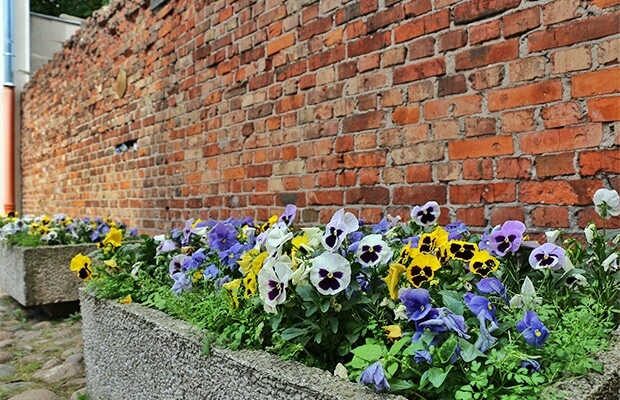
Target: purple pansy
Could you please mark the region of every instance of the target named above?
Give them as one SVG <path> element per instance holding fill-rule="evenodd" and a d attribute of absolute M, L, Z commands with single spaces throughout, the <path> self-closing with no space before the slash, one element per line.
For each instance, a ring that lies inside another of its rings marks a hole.
<path fill-rule="evenodd" d="M 164 239 L 166 240 L 161 241 L 157 248 L 156 252 L 156 256 L 164 252 L 169 252 L 175 250 L 176 250 L 176 246 L 175 242 L 169 239 Z"/>
<path fill-rule="evenodd" d="M 215 250 L 220 251 L 226 250 L 230 248 L 238 242 L 237 236 L 237 232 L 232 225 L 222 224 L 224 223 L 218 223 L 210 230 L 208 235 L 209 243 L 210 247 Z"/>
<path fill-rule="evenodd" d="M 366 385 L 374 385 L 375 390 L 381 392 L 390 390 L 390 386 L 385 376 L 381 362 L 377 361 L 365 369 L 362 373 L 360 377 L 360 383 Z"/>
<path fill-rule="evenodd" d="M 519 248 L 523 239 L 523 235 L 526 229 L 525 225 L 519 221 L 506 221 L 499 230 L 495 230 L 490 234 L 491 247 L 495 255 L 504 256 L 509 252 L 515 253 Z"/>
<path fill-rule="evenodd" d="M 445 230 L 449 233 L 448 241 L 461 239 L 470 233 L 467 225 L 461 221 L 458 220 L 445 226 Z"/>
<path fill-rule="evenodd" d="M 476 286 L 479 292 L 483 294 L 495 294 L 499 296 L 507 302 L 508 301 L 507 291 L 505 287 L 499 279 L 494 277 L 490 277 L 488 278 L 484 278 L 479 281 Z"/>
<path fill-rule="evenodd" d="M 495 308 L 493 304 L 485 297 L 476 295 L 470 292 L 469 292 L 464 295 L 464 301 L 466 305 L 472 312 L 472 313 L 478 317 L 480 316 L 496 325 L 499 325 L 495 313 Z"/>
<path fill-rule="evenodd" d="M 406 310 L 405 312 L 410 321 L 420 321 L 428 315 L 432 308 L 430 301 L 430 294 L 428 290 L 421 288 L 416 289 L 404 289 L 398 294 Z"/>
<path fill-rule="evenodd" d="M 466 339 L 471 337 L 466 333 L 468 328 L 464 321 L 463 316 L 454 314 L 451 310 L 445 307 L 436 309 L 438 313 L 435 318 L 420 323 L 420 326 L 424 328 L 441 327 L 454 332 L 459 336 Z"/>
<path fill-rule="evenodd" d="M 330 251 L 335 251 L 342 243 L 347 235 L 358 230 L 359 228 L 359 222 L 353 214 L 349 212 L 345 212 L 344 209 L 340 209 L 335 213 L 330 221 L 326 226 L 325 233 L 322 239 L 323 246 Z"/>
<path fill-rule="evenodd" d="M 519 321 L 516 326 L 519 333 L 522 333 L 525 340 L 529 345 L 536 347 L 542 347 L 550 334 L 549 330 L 548 330 L 534 311 L 528 310 L 525 314 L 523 320 Z"/>
<path fill-rule="evenodd" d="M 169 264 L 169 275 L 172 277 L 175 273 L 183 271 L 183 265 L 185 264 L 186 260 L 190 258 L 190 257 L 184 254 L 176 254 L 171 260 Z"/>
<path fill-rule="evenodd" d="M 221 273 L 221 272 L 217 267 L 215 264 L 212 264 L 203 270 L 203 278 L 206 280 L 215 280 Z"/>
<path fill-rule="evenodd" d="M 436 223 L 440 214 L 440 209 L 438 203 L 434 201 L 428 201 L 425 205 L 421 206 L 416 206 L 412 208 L 411 213 L 411 217 L 417 224 L 421 226 L 426 227 L 433 225 Z"/>
<path fill-rule="evenodd" d="M 205 249 L 201 248 L 193 253 L 190 257 L 186 258 L 183 262 L 183 270 L 197 270 L 202 264 L 206 259 Z"/>
<path fill-rule="evenodd" d="M 538 372 L 540 371 L 541 367 L 539 363 L 537 361 L 533 360 L 523 360 L 521 363 L 521 368 L 523 368 L 527 369 L 529 373 Z"/>
<path fill-rule="evenodd" d="M 414 354 L 414 358 L 413 358 L 415 363 L 422 363 L 424 362 L 432 365 L 433 361 L 431 353 L 427 350 L 416 350 Z"/>
<path fill-rule="evenodd" d="M 284 213 L 280 216 L 278 222 L 282 223 L 287 226 L 290 226 L 296 217 L 297 209 L 296 205 L 292 204 L 288 204 L 285 209 Z"/>
<path fill-rule="evenodd" d="M 535 269 L 541 269 L 550 268 L 554 270 L 558 270 L 561 269 L 564 263 L 565 255 L 565 250 L 554 244 L 550 243 L 546 243 L 536 248 L 530 253 L 529 260 L 530 265 Z"/>
<path fill-rule="evenodd" d="M 192 279 L 183 272 L 176 272 L 171 276 L 174 281 L 172 288 L 173 292 L 178 295 L 183 291 L 190 291 L 192 288 Z"/>
<path fill-rule="evenodd" d="M 310 278 L 311 282 L 318 292 L 324 295 L 334 295 L 347 288 L 350 283 L 351 277 L 351 267 L 349 261 L 337 253 L 326 252 L 316 257 L 312 261 L 312 267 L 310 271 Z"/>

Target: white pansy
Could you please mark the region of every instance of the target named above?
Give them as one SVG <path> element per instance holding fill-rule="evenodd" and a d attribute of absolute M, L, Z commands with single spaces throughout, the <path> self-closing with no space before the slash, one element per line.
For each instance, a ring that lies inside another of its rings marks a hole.
<path fill-rule="evenodd" d="M 602 217 L 606 219 L 610 218 L 612 216 L 616 216 L 620 215 L 620 196 L 616 190 L 610 190 L 602 188 L 597 190 L 593 196 L 593 200 L 595 207 L 596 212 Z"/>
<path fill-rule="evenodd" d="M 602 263 L 603 268 L 606 272 L 610 270 L 615 271 L 617 268 L 617 260 L 619 256 L 619 254 L 617 253 L 613 253 L 605 259 Z"/>
<path fill-rule="evenodd" d="M 545 235 L 547 239 L 547 243 L 557 244 L 556 243 L 558 236 L 559 238 L 560 230 L 553 230 L 545 232 Z"/>

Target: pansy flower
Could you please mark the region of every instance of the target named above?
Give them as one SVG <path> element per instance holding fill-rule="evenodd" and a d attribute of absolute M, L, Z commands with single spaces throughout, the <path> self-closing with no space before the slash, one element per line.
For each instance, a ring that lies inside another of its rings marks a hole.
<path fill-rule="evenodd" d="M 596 191 L 593 197 L 593 201 L 595 206 L 595 210 L 602 218 L 607 219 L 611 218 L 611 216 L 616 216 L 620 215 L 620 196 L 616 190 L 610 190 L 602 188 Z"/>
<path fill-rule="evenodd" d="M 477 252 L 470 261 L 469 268 L 472 273 L 480 275 L 485 277 L 494 272 L 498 269 L 499 265 L 499 261 L 494 257 L 486 250 L 482 250 Z"/>
<path fill-rule="evenodd" d="M 548 330 L 534 311 L 529 310 L 525 312 L 523 320 L 519 321 L 516 326 L 518 333 L 522 333 L 527 344 L 536 347 L 542 347 L 550 334 L 549 330 Z"/>
<path fill-rule="evenodd" d="M 519 248 L 523 239 L 523 235 L 526 229 L 525 225 L 519 221 L 507 221 L 502 225 L 501 229 L 493 231 L 490 236 L 491 243 L 491 247 L 494 253 L 500 256 L 504 256 L 509 252 L 515 253 Z"/>
<path fill-rule="evenodd" d="M 277 260 L 269 259 L 265 264 L 258 274 L 258 285 L 259 295 L 265 304 L 271 307 L 281 304 L 286 300 L 286 288 L 292 272 L 290 268 L 289 263 Z"/>
<path fill-rule="evenodd" d="M 267 252 L 271 256 L 276 258 L 281 255 L 282 251 L 282 246 L 293 238 L 293 233 L 289 231 L 287 227 L 285 226 L 281 228 L 279 225 L 275 225 L 269 229 L 265 238 L 264 245 Z"/>
<path fill-rule="evenodd" d="M 381 264 L 386 263 L 392 258 L 392 250 L 384 240 L 383 242 L 381 235 L 377 234 L 372 234 L 367 236 L 366 236 L 359 242 L 356 254 L 358 260 L 363 267 L 374 267 Z"/>
<path fill-rule="evenodd" d="M 347 235 L 352 232 L 359 230 L 359 222 L 353 214 L 349 212 L 345 213 L 344 209 L 340 209 L 335 213 L 330 221 L 326 226 L 325 233 L 322 239 L 323 246 L 330 251 L 335 251 L 342 243 Z"/>
<path fill-rule="evenodd" d="M 476 285 L 479 292 L 483 294 L 495 294 L 499 296 L 507 302 L 508 302 L 507 291 L 505 287 L 499 279 L 494 277 L 484 278 L 479 281 Z"/>
<path fill-rule="evenodd" d="M 402 273 L 406 271 L 406 267 L 401 264 L 397 263 L 392 263 L 394 264 L 390 264 L 388 276 L 382 279 L 386 283 L 391 299 L 395 300 L 399 297 L 398 290 L 398 285 L 399 279 Z"/>
<path fill-rule="evenodd" d="M 414 356 L 413 358 L 415 363 L 423 363 L 432 364 L 433 362 L 432 356 L 430 352 L 427 350 L 418 350 L 414 352 Z"/>
<path fill-rule="evenodd" d="M 237 236 L 237 232 L 232 225 L 218 223 L 209 231 L 208 238 L 210 247 L 215 250 L 220 251 L 226 250 L 228 249 L 238 242 Z"/>
<path fill-rule="evenodd" d="M 473 257 L 479 250 L 477 244 L 464 241 L 453 240 L 448 242 L 446 246 L 444 246 L 448 254 L 451 258 L 467 262 L 469 262 Z"/>
<path fill-rule="evenodd" d="M 335 295 L 348 287 L 351 279 L 351 267 L 347 259 L 338 254 L 329 252 L 324 252 L 312 260 L 312 267 L 310 271 L 310 281 L 320 294 L 327 295 Z"/>
<path fill-rule="evenodd" d="M 428 290 L 424 289 L 404 289 L 399 294 L 400 299 L 405 306 L 406 309 L 405 313 L 410 321 L 420 321 L 428 315 L 432 308 L 430 301 L 430 294 Z"/>
<path fill-rule="evenodd" d="M 468 329 L 463 316 L 455 314 L 449 309 L 445 307 L 441 308 L 435 309 L 437 313 L 436 317 L 420 323 L 420 326 L 424 328 L 439 327 L 455 332 L 458 336 L 467 339 L 471 336 L 466 333 Z"/>
<path fill-rule="evenodd" d="M 364 385 L 373 385 L 376 391 L 382 392 L 383 391 L 390 391 L 390 386 L 385 376 L 381 362 L 377 361 L 365 369 L 360 376 L 359 382 Z"/>
<path fill-rule="evenodd" d="M 434 277 L 434 271 L 438 270 L 441 266 L 440 262 L 435 256 L 428 254 L 420 254 L 410 263 L 406 270 L 408 279 L 414 287 L 418 288 L 425 282 L 432 280 Z"/>
<path fill-rule="evenodd" d="M 171 276 L 174 281 L 174 283 L 171 290 L 177 295 L 184 291 L 191 291 L 192 287 L 192 280 L 186 273 L 182 272 L 176 272 Z"/>
<path fill-rule="evenodd" d="M 183 267 L 187 259 L 191 258 L 190 257 L 184 254 L 176 254 L 171 260 L 169 264 L 169 275 L 172 277 L 175 273 L 183 271 Z"/>
<path fill-rule="evenodd" d="M 532 268 L 537 269 L 541 269 L 550 268 L 554 270 L 558 270 L 562 268 L 565 257 L 565 250 L 554 244 L 550 243 L 546 243 L 536 248 L 530 253 L 529 262 Z"/>
<path fill-rule="evenodd" d="M 70 270 L 75 272 L 77 276 L 81 279 L 85 281 L 91 277 L 92 273 L 91 264 L 91 258 L 80 253 L 72 258 L 70 266 Z"/>
<path fill-rule="evenodd" d="M 475 315 L 491 322 L 496 326 L 498 325 L 495 306 L 485 297 L 476 295 L 470 292 L 469 292 L 464 295 L 464 301 L 466 305 L 472 312 Z"/>
<path fill-rule="evenodd" d="M 412 208 L 411 213 L 411 218 L 419 225 L 423 227 L 427 227 L 432 225 L 436 223 L 440 214 L 440 209 L 438 203 L 434 201 L 430 201 L 422 206 L 416 206 Z"/>
<path fill-rule="evenodd" d="M 424 253 L 429 254 L 433 253 L 440 248 L 447 244 L 448 240 L 448 234 L 442 227 L 437 227 L 433 232 L 424 234 L 421 235 L 417 246 L 420 253 Z"/>
<path fill-rule="evenodd" d="M 278 222 L 279 222 L 287 226 L 290 226 L 293 222 L 296 216 L 297 210 L 297 206 L 293 204 L 288 204 L 285 209 L 284 213 L 280 216 Z"/>
<path fill-rule="evenodd" d="M 457 240 L 463 238 L 469 234 L 469 229 L 467 225 L 458 219 L 457 221 L 446 225 L 445 228 L 449 235 L 449 240 Z"/>
<path fill-rule="evenodd" d="M 539 363 L 537 361 L 527 359 L 529 360 L 523 360 L 521 363 L 521 368 L 526 368 L 529 373 L 538 372 L 540 371 L 541 367 Z"/>

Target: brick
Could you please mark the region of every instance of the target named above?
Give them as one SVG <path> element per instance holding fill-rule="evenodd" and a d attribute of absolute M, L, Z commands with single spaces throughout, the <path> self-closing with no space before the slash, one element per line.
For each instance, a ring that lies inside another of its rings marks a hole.
<path fill-rule="evenodd" d="M 573 19 L 579 16 L 577 11 L 582 3 L 578 0 L 555 0 L 542 6 L 542 21 L 544 25 L 548 26 L 556 23 Z"/>
<path fill-rule="evenodd" d="M 485 216 L 484 207 L 468 207 L 466 208 L 458 208 L 456 214 L 457 220 L 460 220 L 468 226 L 485 227 L 487 226 L 487 222 Z"/>
<path fill-rule="evenodd" d="M 387 32 L 374 34 L 369 36 L 367 36 L 355 41 L 347 44 L 347 55 L 349 58 L 354 57 L 372 52 L 386 47 L 391 44 L 391 32 Z"/>
<path fill-rule="evenodd" d="M 345 195 L 346 203 L 349 204 L 363 204 L 361 205 L 369 204 L 388 205 L 390 200 L 390 194 L 388 188 L 376 186 L 370 187 L 357 187 L 346 190 Z"/>
<path fill-rule="evenodd" d="M 535 226 L 554 228 L 567 228 L 570 226 L 568 212 L 567 208 L 563 207 L 536 207 L 532 212 L 532 224 Z"/>
<path fill-rule="evenodd" d="M 375 54 L 366 56 L 359 59 L 358 64 L 358 71 L 363 72 L 379 68 L 380 64 L 380 54 Z"/>
<path fill-rule="evenodd" d="M 578 97 L 585 97 L 595 95 L 615 93 L 620 92 L 620 68 L 615 68 L 607 69 L 590 72 L 578 75 L 571 76 L 571 94 L 573 98 Z"/>
<path fill-rule="evenodd" d="M 526 9 L 513 12 L 502 17 L 503 33 L 503 37 L 508 38 L 532 30 L 540 26 L 540 7 L 532 7 Z"/>
<path fill-rule="evenodd" d="M 404 42 L 423 35 L 439 31 L 448 28 L 450 24 L 450 19 L 449 10 L 444 10 L 415 19 L 410 22 L 398 26 L 394 28 L 394 42 L 399 43 Z"/>
<path fill-rule="evenodd" d="M 502 126 L 502 132 L 506 133 L 523 132 L 530 131 L 535 129 L 536 125 L 534 121 L 534 110 L 530 109 L 528 110 L 524 110 L 508 112 L 503 113 L 500 118 Z"/>
<path fill-rule="evenodd" d="M 404 125 L 418 123 L 420 115 L 420 110 L 419 106 L 403 106 L 395 108 L 392 114 L 392 120 L 395 124 Z"/>
<path fill-rule="evenodd" d="M 541 114 L 545 128 L 555 128 L 572 125 L 584 122 L 579 108 L 579 104 L 575 101 L 570 101 L 572 102 L 558 103 L 543 108 Z"/>
<path fill-rule="evenodd" d="M 576 21 L 541 31 L 533 32 L 527 36 L 528 52 L 531 53 L 549 49 L 567 46 L 616 34 L 620 31 L 620 24 L 617 23 L 620 12 L 613 12 Z"/>
<path fill-rule="evenodd" d="M 405 165 L 418 162 L 430 162 L 444 159 L 445 145 L 435 142 L 420 142 L 422 143 L 417 143 L 401 148 L 392 149 L 390 154 L 394 165 Z"/>
<path fill-rule="evenodd" d="M 402 105 L 404 101 L 403 98 L 403 94 L 401 89 L 393 89 L 382 92 L 380 95 L 380 103 L 382 108 L 384 108 Z"/>
<path fill-rule="evenodd" d="M 565 175 L 571 175 L 575 173 L 575 168 L 573 164 L 574 152 L 564 153 L 548 155 L 542 155 L 535 158 L 535 166 L 538 178 L 542 178 Z"/>
<path fill-rule="evenodd" d="M 434 38 L 430 37 L 425 37 L 418 40 L 412 41 L 408 46 L 409 59 L 412 60 L 428 57 L 434 55 L 435 42 Z"/>
<path fill-rule="evenodd" d="M 598 48 L 598 61 L 600 65 L 605 65 L 620 64 L 620 53 L 618 50 L 620 47 L 620 38 L 617 38 L 606 41 L 600 42 Z"/>
<path fill-rule="evenodd" d="M 415 185 L 417 186 L 405 187 L 396 187 L 393 192 L 393 204 L 419 205 L 424 204 L 429 201 L 435 201 L 441 204 L 445 204 L 447 197 L 446 185 Z"/>
<path fill-rule="evenodd" d="M 493 207 L 491 210 L 491 216 L 490 225 L 495 226 L 500 225 L 507 221 L 511 220 L 515 220 L 524 222 L 525 220 L 524 212 L 522 207 Z"/>
<path fill-rule="evenodd" d="M 379 128 L 382 124 L 383 117 L 384 113 L 380 111 L 367 112 L 369 113 L 355 115 L 344 118 L 342 124 L 342 129 L 344 133 L 361 131 L 370 129 L 374 129 Z"/>
<path fill-rule="evenodd" d="M 423 183 L 432 181 L 432 173 L 431 166 L 427 164 L 428 165 L 408 165 L 406 168 L 405 178 L 407 183 Z"/>
<path fill-rule="evenodd" d="M 403 20 L 405 15 L 404 12 L 404 8 L 402 4 L 398 4 L 393 7 L 390 7 L 383 11 L 381 11 L 369 17 L 367 21 L 368 33 L 374 32 L 380 29 L 388 26 L 396 22 L 399 22 Z"/>
<path fill-rule="evenodd" d="M 595 122 L 616 121 L 620 121 L 620 96 L 613 96 L 609 97 L 597 98 L 588 99 L 586 103 L 587 105 L 589 120 Z"/>
<path fill-rule="evenodd" d="M 461 74 L 455 75 L 443 77 L 439 78 L 438 83 L 438 96 L 442 97 L 455 94 L 459 94 L 463 93 L 467 91 L 467 84 L 465 76 L 466 75 Z"/>
<path fill-rule="evenodd" d="M 465 29 L 457 29 L 455 30 L 451 30 L 447 32 L 440 35 L 438 39 L 439 47 L 439 51 L 445 51 L 457 49 L 465 46 L 467 42 L 467 33 Z"/>
<path fill-rule="evenodd" d="M 432 127 L 433 139 L 436 140 L 455 139 L 459 137 L 460 132 L 460 128 L 458 120 L 454 120 L 446 120 L 436 121 L 432 123 Z"/>
<path fill-rule="evenodd" d="M 496 19 L 491 21 L 480 24 L 479 25 L 469 26 L 469 44 L 472 45 L 478 44 L 487 41 L 501 37 L 500 36 L 500 19 Z"/>
<path fill-rule="evenodd" d="M 460 176 L 460 166 L 458 162 L 446 162 L 442 163 L 434 163 L 433 165 L 434 175 L 438 181 L 442 182 L 459 180 Z"/>
<path fill-rule="evenodd" d="M 456 54 L 455 61 L 455 67 L 457 71 L 462 70 L 475 68 L 512 60 L 517 58 L 519 53 L 518 46 L 518 40 L 514 38 L 505 41 L 465 50 Z"/>
<path fill-rule="evenodd" d="M 298 39 L 300 41 L 306 40 L 314 36 L 330 31 L 332 27 L 333 23 L 332 16 L 321 18 L 309 23 L 304 23 L 299 29 L 297 33 Z"/>
<path fill-rule="evenodd" d="M 434 97 L 434 86 L 432 82 L 427 80 L 427 81 L 420 82 L 408 85 L 408 98 L 410 102 L 422 101 Z"/>
<path fill-rule="evenodd" d="M 428 101 L 424 106 L 424 115 L 426 120 L 430 120 L 448 117 L 455 117 L 480 113 L 482 106 L 482 96 L 475 94 L 477 95 L 471 95 L 455 97 L 447 99 Z"/>
<path fill-rule="evenodd" d="M 516 200 L 516 184 L 513 182 L 500 182 L 498 183 L 451 185 L 449 198 L 451 203 L 456 204 L 470 204 L 493 203 L 512 202 Z"/>
<path fill-rule="evenodd" d="M 378 185 L 380 182 L 380 170 L 376 168 L 363 168 L 359 170 L 359 185 Z"/>
<path fill-rule="evenodd" d="M 502 66 L 496 66 L 472 72 L 470 75 L 470 81 L 473 89 L 478 90 L 482 90 L 493 87 L 498 86 L 501 82 L 503 78 L 504 74 Z"/>
<path fill-rule="evenodd" d="M 504 155 L 510 155 L 514 154 L 514 146 L 512 136 L 508 135 L 500 135 L 496 136 L 465 139 L 454 141 L 448 143 L 448 152 L 450 160 L 473 158 L 494 157 Z"/>
<path fill-rule="evenodd" d="M 314 191 L 306 193 L 307 199 L 307 206 L 320 205 L 344 205 L 344 192 L 341 190 L 322 190 L 320 191 Z"/>
<path fill-rule="evenodd" d="M 468 180 L 493 180 L 493 163 L 491 159 L 475 160 L 469 159 L 463 161 L 463 179 Z"/>
<path fill-rule="evenodd" d="M 378 151 L 362 152 L 353 152 L 345 153 L 343 159 L 345 168 L 373 167 L 384 167 L 386 164 L 386 152 L 383 150 L 376 150 Z"/>
<path fill-rule="evenodd" d="M 406 55 L 406 47 L 397 47 L 395 48 L 391 48 L 382 52 L 381 56 L 382 60 L 382 65 L 384 68 L 387 67 L 404 63 Z"/>
<path fill-rule="evenodd" d="M 339 79 L 342 80 L 355 76 L 357 73 L 357 62 L 353 61 L 349 61 L 349 62 L 342 63 L 337 66 L 338 76 Z"/>
<path fill-rule="evenodd" d="M 324 44 L 327 47 L 331 47 L 342 44 L 343 42 L 344 33 L 344 29 L 340 28 L 338 29 L 334 29 L 330 31 L 325 35 Z"/>
<path fill-rule="evenodd" d="M 309 58 L 308 63 L 310 72 L 323 67 L 329 65 L 334 64 L 345 59 L 345 48 L 342 44 L 342 46 L 338 46 L 315 55 Z"/>
<path fill-rule="evenodd" d="M 591 205 L 594 192 L 603 185 L 600 180 L 577 179 L 579 180 L 561 181 L 525 181 L 519 183 L 519 201 L 523 203 L 532 204 L 549 204 L 572 205 Z"/>
<path fill-rule="evenodd" d="M 467 137 L 488 135 L 496 133 L 496 122 L 495 118 L 483 118 L 474 117 L 470 118 L 465 118 L 465 136 Z"/>
<path fill-rule="evenodd" d="M 616 149 L 611 150 L 582 151 L 579 156 L 579 167 L 581 176 L 592 176 L 600 173 L 611 174 L 620 174 L 620 150 Z"/>
<path fill-rule="evenodd" d="M 446 64 L 444 58 L 435 58 L 405 66 L 395 68 L 393 74 L 393 84 L 395 85 L 403 83 L 415 81 L 427 78 L 433 76 L 443 75 L 446 71 Z"/>
<path fill-rule="evenodd" d="M 532 175 L 531 171 L 532 169 L 532 161 L 527 158 L 520 157 L 516 158 L 505 158 L 497 160 L 497 179 L 529 179 Z"/>
<path fill-rule="evenodd" d="M 551 72 L 554 74 L 558 74 L 575 71 L 591 69 L 592 64 L 590 46 L 584 46 L 577 48 L 557 51 L 551 54 Z"/>
<path fill-rule="evenodd" d="M 531 57 L 527 58 L 516 60 L 509 63 L 509 78 L 511 82 L 515 82 L 531 80 L 545 76 L 546 60 L 544 57 Z"/>
<path fill-rule="evenodd" d="M 291 33 L 281 36 L 276 39 L 269 42 L 265 48 L 268 56 L 272 55 L 276 53 L 281 50 L 285 49 L 292 46 L 295 42 L 295 33 L 291 31 Z"/>
<path fill-rule="evenodd" d="M 282 114 L 282 113 L 301 108 L 305 105 L 305 94 L 301 93 L 296 95 L 285 97 L 277 101 L 275 109 L 277 114 Z"/>
<path fill-rule="evenodd" d="M 471 0 L 459 4 L 454 7 L 454 20 L 455 24 L 461 24 L 470 22 L 496 15 L 512 8 L 515 8 L 519 6 L 520 2 L 519 0 Z"/>
<path fill-rule="evenodd" d="M 424 14 L 432 10 L 431 0 L 417 0 L 415 1 L 410 1 L 405 4 L 404 10 L 407 17 L 415 16 L 419 16 Z"/>
<path fill-rule="evenodd" d="M 533 83 L 505 89 L 494 90 L 488 93 L 488 106 L 490 111 L 496 111 L 520 107 L 529 105 L 545 103 L 561 99 L 562 95 L 562 84 L 560 80 L 552 80 Z"/>
<path fill-rule="evenodd" d="M 602 124 L 589 124 L 583 125 L 523 134 L 519 136 L 520 149 L 527 154 L 540 154 L 565 151 L 570 150 L 583 149 L 591 147 L 598 147 L 601 143 L 603 139 Z"/>

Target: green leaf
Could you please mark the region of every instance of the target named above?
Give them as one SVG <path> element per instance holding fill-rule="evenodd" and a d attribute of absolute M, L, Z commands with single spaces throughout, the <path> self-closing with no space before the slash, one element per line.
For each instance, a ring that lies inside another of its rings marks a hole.
<path fill-rule="evenodd" d="M 388 377 L 389 378 L 395 375 L 398 369 L 399 365 L 397 362 L 391 362 L 386 366 L 386 370 Z"/>
<path fill-rule="evenodd" d="M 486 357 L 483 353 L 478 350 L 475 346 L 463 338 L 459 338 L 459 342 L 461 349 L 461 357 L 464 361 L 468 363 L 474 360 L 478 357 Z"/>
<path fill-rule="evenodd" d="M 353 354 L 365 360 L 370 362 L 374 362 L 378 360 L 382 357 L 385 352 L 384 346 L 377 344 L 366 344 L 353 349 L 352 352 Z"/>
<path fill-rule="evenodd" d="M 450 360 L 456 349 L 458 342 L 454 336 L 450 336 L 441 346 L 437 351 L 437 355 L 442 363 L 448 363 Z"/>
<path fill-rule="evenodd" d="M 393 344 L 389 350 L 388 354 L 393 356 L 400 352 L 403 347 L 408 344 L 411 344 L 411 338 L 409 337 L 403 337 L 394 344 Z"/>
<path fill-rule="evenodd" d="M 394 381 L 390 381 L 390 388 L 391 392 L 395 392 L 404 391 L 412 389 L 416 387 L 416 385 L 409 381 L 405 380 L 396 380 Z"/>
<path fill-rule="evenodd" d="M 449 365 L 444 372 L 444 370 L 440 368 L 432 367 L 428 370 L 428 379 L 435 388 L 439 388 L 444 382 L 453 366 Z"/>
<path fill-rule="evenodd" d="M 307 309 L 305 313 L 305 316 L 308 317 L 312 316 L 314 314 L 318 311 L 318 306 L 317 306 L 314 304 L 310 304 Z"/>
<path fill-rule="evenodd" d="M 333 317 L 328 320 L 330 325 L 331 330 L 333 333 L 337 333 L 338 331 L 339 321 L 337 318 Z"/>
<path fill-rule="evenodd" d="M 322 313 L 326 313 L 329 309 L 331 304 L 329 300 L 325 300 L 327 301 L 323 301 L 319 306 L 320 309 Z"/>
<path fill-rule="evenodd" d="M 281 334 L 282 341 L 283 340 L 288 341 L 297 337 L 308 334 L 309 333 L 308 329 L 304 328 L 297 328 L 291 327 L 293 328 L 288 328 L 284 330 Z"/>
<path fill-rule="evenodd" d="M 462 315 L 464 310 L 464 306 L 463 302 L 456 297 L 455 296 L 456 293 L 451 291 L 441 291 L 442 299 L 444 306 L 448 308 L 456 314 Z"/>

